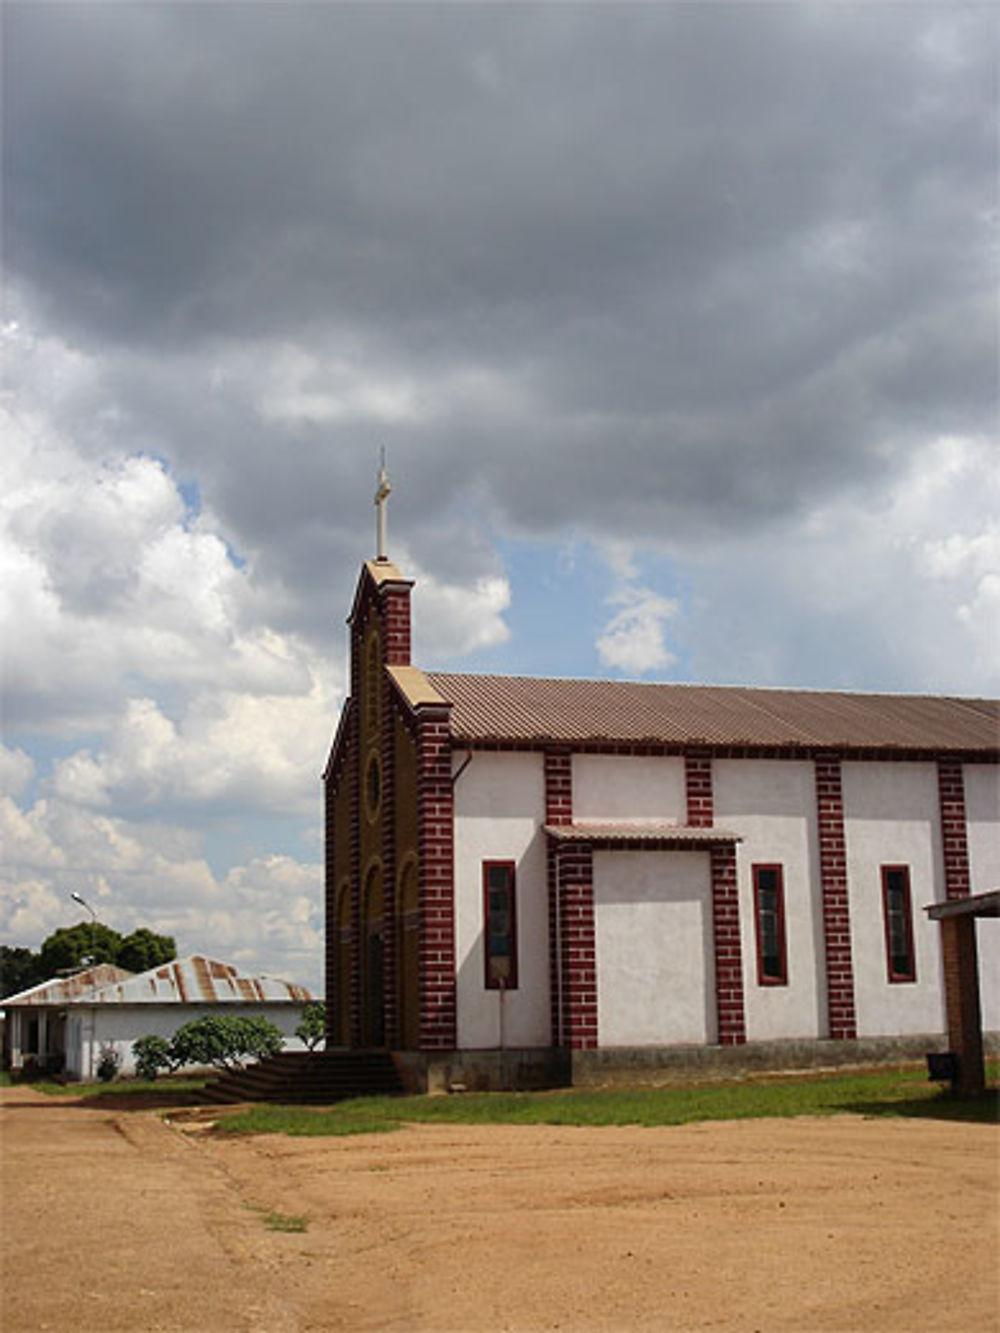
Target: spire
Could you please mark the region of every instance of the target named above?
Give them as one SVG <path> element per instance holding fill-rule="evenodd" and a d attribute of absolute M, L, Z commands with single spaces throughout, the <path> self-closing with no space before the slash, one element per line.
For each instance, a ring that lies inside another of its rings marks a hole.
<path fill-rule="evenodd" d="M 380 561 L 386 560 L 386 505 L 391 488 L 386 467 L 385 448 L 381 452 L 381 462 L 374 502 L 377 512 L 377 545 L 376 558 Z"/>

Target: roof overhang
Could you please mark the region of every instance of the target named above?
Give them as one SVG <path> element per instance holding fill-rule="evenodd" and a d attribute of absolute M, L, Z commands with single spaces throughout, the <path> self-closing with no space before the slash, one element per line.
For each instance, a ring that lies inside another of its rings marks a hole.
<path fill-rule="evenodd" d="M 956 917 L 982 917 L 991 918 L 1000 917 L 1000 889 L 999 889 L 930 905 L 924 908 L 931 920 L 941 920 Z"/>
<path fill-rule="evenodd" d="M 701 850 L 714 845 L 732 845 L 742 840 L 739 834 L 722 828 L 671 824 L 657 820 L 643 823 L 576 822 L 566 825 L 544 825 L 545 832 L 555 843 L 583 843 L 603 847 L 630 847 L 654 850 Z"/>

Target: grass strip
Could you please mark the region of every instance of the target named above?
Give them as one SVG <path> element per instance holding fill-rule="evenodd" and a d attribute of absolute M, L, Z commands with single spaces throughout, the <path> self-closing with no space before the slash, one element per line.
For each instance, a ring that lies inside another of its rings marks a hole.
<path fill-rule="evenodd" d="M 687 1085 L 662 1088 L 579 1090 L 549 1092 L 464 1094 L 448 1097 L 388 1097 L 355 1099 L 322 1109 L 264 1104 L 220 1119 L 216 1130 L 226 1133 L 280 1133 L 297 1136 L 337 1136 L 391 1131 L 411 1123 L 429 1123 L 588 1126 L 670 1126 L 705 1121 L 845 1114 L 930 1118 L 991 1123 L 998 1120 L 998 1098 L 995 1090 L 975 1099 L 961 1099 L 927 1082 L 924 1072 L 913 1070 L 880 1070 L 846 1075 L 793 1077 L 757 1082 Z"/>

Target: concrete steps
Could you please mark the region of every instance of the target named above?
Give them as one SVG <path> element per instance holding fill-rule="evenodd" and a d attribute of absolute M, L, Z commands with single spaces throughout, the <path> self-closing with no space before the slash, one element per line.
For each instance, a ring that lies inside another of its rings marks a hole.
<path fill-rule="evenodd" d="M 270 1102 L 275 1103 L 324 1105 L 350 1098 L 380 1095 L 399 1095 L 405 1090 L 388 1051 L 360 1051 L 287 1052 L 268 1058 L 243 1070 L 224 1074 L 208 1083 L 200 1095 L 202 1100 L 209 1103 Z"/>

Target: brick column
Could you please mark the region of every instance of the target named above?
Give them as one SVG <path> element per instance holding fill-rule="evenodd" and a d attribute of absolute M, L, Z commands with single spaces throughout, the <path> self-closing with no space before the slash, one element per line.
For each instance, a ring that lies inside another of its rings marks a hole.
<path fill-rule="evenodd" d="M 326 1004 L 325 1029 L 326 1044 L 330 1049 L 335 1045 L 334 1022 L 335 998 L 338 994 L 337 981 L 337 958 L 339 937 L 336 895 L 334 817 L 333 797 L 334 785 L 333 775 L 328 772 L 324 777 L 324 853 L 325 871 L 324 875 L 325 943 L 324 963 Z"/>
<path fill-rule="evenodd" d="M 687 821 L 689 825 L 699 827 L 711 827 L 714 821 L 714 805 L 712 760 L 710 755 L 693 752 L 685 755 L 685 770 Z"/>
<path fill-rule="evenodd" d="M 938 763 L 938 782 L 946 899 L 967 898 L 970 893 L 970 875 L 968 851 L 963 769 L 962 761 L 950 758 L 939 758 Z"/>
<path fill-rule="evenodd" d="M 734 1045 L 746 1043 L 746 1035 L 742 970 L 739 906 L 735 844 L 727 843 L 714 845 L 711 852 L 713 930 L 718 1041 L 719 1045 Z"/>
<path fill-rule="evenodd" d="M 454 877 L 454 805 L 452 775 L 452 755 L 449 708 L 420 708 L 417 723 L 418 833 L 420 913 L 420 1049 L 425 1050 L 453 1050 L 456 1046 L 455 890 Z"/>
<path fill-rule="evenodd" d="M 597 984 L 593 872 L 593 853 L 590 844 L 562 843 L 556 849 L 556 890 L 560 911 L 560 944 L 562 956 L 562 1027 L 559 1044 L 574 1049 L 595 1049 L 598 1044 Z"/>
<path fill-rule="evenodd" d="M 409 665 L 411 648 L 410 637 L 410 584 L 405 586 L 389 585 L 381 589 L 380 604 L 383 632 L 383 639 L 386 665 Z"/>
<path fill-rule="evenodd" d="M 396 794 L 394 705 L 388 676 L 384 673 L 381 684 L 381 708 L 382 730 L 380 752 L 382 775 L 381 822 L 381 850 L 383 873 L 383 1005 L 385 1040 L 387 1048 L 394 1049 L 398 1046 L 397 917 Z"/>
<path fill-rule="evenodd" d="M 556 847 L 551 839 L 547 839 L 547 877 L 549 932 L 550 1022 L 551 1043 L 555 1048 L 563 1045 L 564 1028 L 563 1019 L 566 981 L 562 934 L 565 924 L 562 918 L 558 887 Z M 545 824 L 550 825 L 569 825 L 572 821 L 572 769 L 571 754 L 567 751 L 545 751 L 544 758 L 545 803 Z"/>
<path fill-rule="evenodd" d="M 855 1039 L 857 1035 L 852 954 L 840 756 L 820 755 L 815 758 L 815 779 L 816 783 L 828 1014 L 828 1036 L 835 1040 Z"/>

